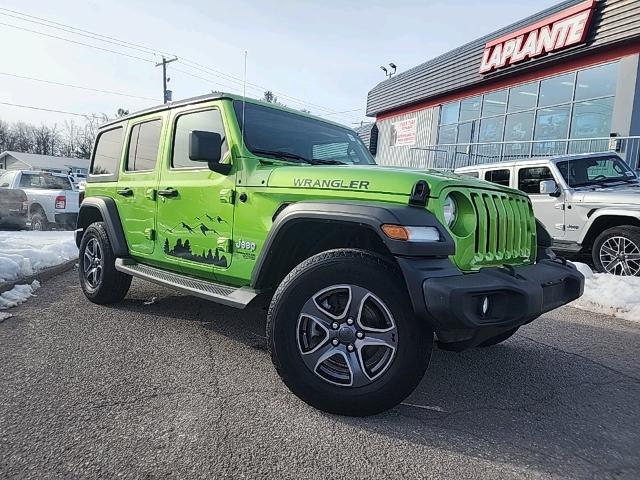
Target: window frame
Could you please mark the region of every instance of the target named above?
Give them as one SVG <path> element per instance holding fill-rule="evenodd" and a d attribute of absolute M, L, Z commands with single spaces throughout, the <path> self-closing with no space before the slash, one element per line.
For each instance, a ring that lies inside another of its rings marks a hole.
<path fill-rule="evenodd" d="M 124 144 L 127 125 L 126 123 L 119 123 L 98 133 L 92 150 L 90 163 L 86 181 L 87 183 L 106 182 L 117 182 L 122 168 L 122 163 L 125 144 Z M 97 147 L 102 136 L 106 133 L 122 129 L 122 144 L 120 152 L 120 159 L 117 161 L 114 173 L 98 174 L 92 173 L 95 161 L 95 156 L 97 151 Z"/>
<path fill-rule="evenodd" d="M 164 116 L 156 116 L 154 117 L 148 117 L 134 123 L 129 123 L 127 130 L 126 151 L 123 151 L 126 161 L 122 161 L 122 173 L 129 175 L 134 174 L 155 172 L 159 163 L 158 158 L 161 154 L 161 149 L 163 141 Z M 158 144 L 158 150 L 155 164 L 153 169 L 137 170 L 128 170 L 129 153 L 131 142 L 131 136 L 134 128 L 145 123 L 148 123 L 160 120 L 160 136 Z"/>
<path fill-rule="evenodd" d="M 223 109 L 218 105 L 210 105 L 208 106 L 184 110 L 177 113 L 175 115 L 171 122 L 171 129 L 170 146 L 168 158 L 168 171 L 203 171 L 203 170 L 211 172 L 206 162 L 202 162 L 204 166 L 180 167 L 173 167 L 173 161 L 175 146 L 175 141 L 177 130 L 177 123 L 180 118 L 186 115 L 203 112 L 206 111 L 217 110 L 220 115 L 225 135 L 224 139 L 227 143 L 227 151 L 224 157 L 220 158 L 220 163 L 224 163 L 227 157 L 231 157 L 229 163 L 232 164 L 231 150 L 229 147 L 229 131 L 226 122 Z"/>

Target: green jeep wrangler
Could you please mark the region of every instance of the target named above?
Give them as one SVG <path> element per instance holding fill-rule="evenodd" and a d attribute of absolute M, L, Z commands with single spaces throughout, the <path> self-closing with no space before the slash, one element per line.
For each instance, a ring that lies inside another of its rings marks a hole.
<path fill-rule="evenodd" d="M 584 279 L 574 266 L 553 256 L 549 235 L 536 220 L 526 194 L 496 185 L 438 171 L 417 171 L 377 166 L 361 140 L 348 128 L 292 110 L 226 94 L 214 94 L 164 105 L 121 118 L 101 127 L 93 152 L 85 197 L 79 213 L 76 238 L 79 249 L 79 279 L 86 298 L 101 305 L 123 300 L 134 276 L 236 308 L 244 308 L 261 293 L 272 297 L 267 317 L 267 335 L 272 361 L 285 384 L 304 401 L 324 411 L 349 415 L 370 415 L 389 409 L 406 398 L 419 383 L 429 363 L 435 334 L 441 348 L 459 351 L 470 347 L 494 345 L 510 337 L 520 326 L 582 295 Z"/>

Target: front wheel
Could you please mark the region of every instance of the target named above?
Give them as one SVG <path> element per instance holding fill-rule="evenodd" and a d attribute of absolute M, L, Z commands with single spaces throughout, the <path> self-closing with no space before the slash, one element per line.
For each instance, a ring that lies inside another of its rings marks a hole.
<path fill-rule="evenodd" d="M 132 277 L 116 270 L 115 265 L 115 257 L 103 222 L 98 222 L 90 225 L 84 233 L 79 250 L 79 278 L 83 292 L 91 302 L 99 304 L 106 304 L 118 302 L 126 296 L 132 281 Z"/>
<path fill-rule="evenodd" d="M 640 276 L 640 227 L 632 226 L 623 226 L 619 227 L 614 227 L 606 230 L 597 237 L 592 248 L 592 257 L 597 270 L 601 272 L 624 276 Z"/>
<path fill-rule="evenodd" d="M 382 258 L 360 250 L 340 249 L 320 253 L 302 262 L 283 280 L 273 297 L 267 317 L 267 333 L 272 360 L 280 376 L 293 393 L 312 406 L 331 413 L 356 416 L 372 415 L 392 408 L 408 396 L 420 382 L 428 366 L 432 349 L 433 333 L 414 316 L 402 276 L 394 266 Z"/>

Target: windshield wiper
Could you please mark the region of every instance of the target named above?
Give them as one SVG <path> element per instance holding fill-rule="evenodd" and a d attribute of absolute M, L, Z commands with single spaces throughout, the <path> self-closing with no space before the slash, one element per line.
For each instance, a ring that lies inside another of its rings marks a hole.
<path fill-rule="evenodd" d="M 296 154 L 287 152 L 277 151 L 258 149 L 253 149 L 252 151 L 254 154 L 265 155 L 281 159 L 288 160 L 297 160 L 314 165 L 318 162 Z"/>
<path fill-rule="evenodd" d="M 325 159 L 321 160 L 317 159 L 312 160 L 317 164 L 326 165 L 346 165 L 346 163 L 338 160 L 330 159 Z"/>

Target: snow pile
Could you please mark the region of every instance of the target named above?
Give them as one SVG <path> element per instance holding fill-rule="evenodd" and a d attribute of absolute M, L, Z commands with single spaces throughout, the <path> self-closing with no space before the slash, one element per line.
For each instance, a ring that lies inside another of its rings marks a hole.
<path fill-rule="evenodd" d="M 29 285 L 16 285 L 13 289 L 0 294 L 0 315 L 6 317 L 1 310 L 16 306 L 26 301 L 29 297 L 33 296 L 33 293 L 40 287 L 40 283 L 36 280 Z"/>
<path fill-rule="evenodd" d="M 586 277 L 584 295 L 570 305 L 577 308 L 594 312 L 601 313 L 640 322 L 640 277 L 626 277 L 595 273 L 584 263 L 573 262 L 581 273 Z"/>
<path fill-rule="evenodd" d="M 47 232 L 25 231 L 16 232 L 12 231 L 0 231 L 0 282 L 15 280 L 36 273 L 44 268 L 51 267 L 61 264 L 68 260 L 77 258 L 78 252 L 72 232 Z"/>

